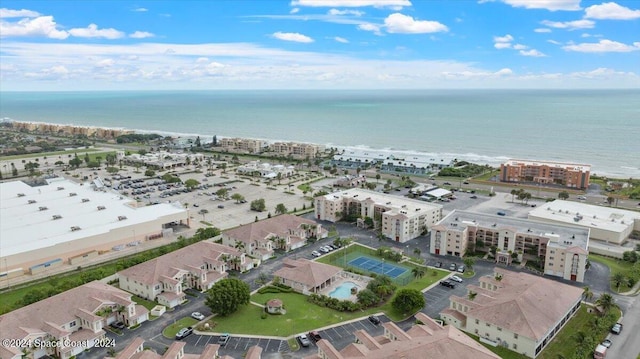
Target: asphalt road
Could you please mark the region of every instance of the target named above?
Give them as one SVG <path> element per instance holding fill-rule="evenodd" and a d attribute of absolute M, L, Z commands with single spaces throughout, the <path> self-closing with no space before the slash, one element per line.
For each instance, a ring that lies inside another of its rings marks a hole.
<path fill-rule="evenodd" d="M 612 345 L 607 352 L 607 358 L 636 359 L 640 354 L 640 301 L 634 300 L 632 304 L 623 314 L 623 319 L 621 322 L 623 325 L 623 331 L 618 335 L 611 334 L 607 337 L 612 341 Z"/>

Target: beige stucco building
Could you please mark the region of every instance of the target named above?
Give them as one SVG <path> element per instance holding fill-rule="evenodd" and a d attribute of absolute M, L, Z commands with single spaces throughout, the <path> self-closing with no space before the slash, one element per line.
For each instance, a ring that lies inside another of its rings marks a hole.
<path fill-rule="evenodd" d="M 269 147 L 269 151 L 282 156 L 290 156 L 297 159 L 314 158 L 324 149 L 324 147 L 316 144 L 301 143 L 289 142 L 274 142 Z"/>
<path fill-rule="evenodd" d="M 294 260 L 286 258 L 283 261 L 283 267 L 274 273 L 275 277 L 279 278 L 281 283 L 290 287 L 296 291 L 306 295 L 313 293 L 318 293 L 332 285 L 338 278 L 342 272 L 342 268 L 306 259 L 300 259 Z"/>
<path fill-rule="evenodd" d="M 184 290 L 190 288 L 202 291 L 208 290 L 218 281 L 228 276 L 227 270 L 231 268 L 242 271 L 252 269 L 253 263 L 246 258 L 244 254 L 230 247 L 208 241 L 202 241 L 121 271 L 117 273 L 120 288 L 148 300 L 156 301 L 162 305 L 172 308 L 183 302 L 185 298 Z"/>
<path fill-rule="evenodd" d="M 589 229 L 581 227 L 559 224 L 543 223 L 531 220 L 483 214 L 473 212 L 454 210 L 432 228 L 430 235 L 430 253 L 437 255 L 452 255 L 462 257 L 468 252 L 480 251 L 489 252 L 492 247 L 496 248 L 495 262 L 508 266 L 513 261 L 535 260 L 540 261 L 544 269 L 544 274 L 555 276 L 574 281 L 583 282 L 588 255 L 589 239 Z"/>
<path fill-rule="evenodd" d="M 173 238 L 173 230 L 168 226 L 171 222 L 189 225 L 188 211 L 183 208 L 169 204 L 137 207 L 137 202 L 106 189 L 100 189 L 89 183 L 80 184 L 61 178 L 49 179 L 47 185 L 32 187 L 21 181 L 0 183 L 0 279 L 27 274 L 41 273 L 65 263 L 77 266 L 84 265 L 101 254 L 119 252 L 139 245 L 145 241 L 166 237 Z"/>
<path fill-rule="evenodd" d="M 417 237 L 428 230 L 442 218 L 442 209 L 441 205 L 381 193 L 357 188 L 336 192 L 315 198 L 315 214 L 317 219 L 335 222 L 341 219 L 343 215 L 352 216 L 359 218 L 371 217 L 376 227 L 380 228 L 382 232 L 386 237 L 398 242 L 405 242 Z"/>
<path fill-rule="evenodd" d="M 131 301 L 131 294 L 109 285 L 95 281 L 42 300 L 0 316 L 0 331 L 3 339 L 13 339 L 26 343 L 31 343 L 31 346 L 16 347 L 9 345 L 0 345 L 0 357 L 4 359 L 39 358 L 47 355 L 67 359 L 77 355 L 94 346 L 96 341 L 105 337 L 104 327 L 120 320 L 128 326 L 140 324 L 148 319 L 148 309 Z M 36 343 L 55 343 L 60 345 L 48 347 Z"/>
<path fill-rule="evenodd" d="M 590 179 L 590 165 L 582 164 L 576 164 L 557 162 L 550 162 L 526 160 L 518 160 L 512 159 L 500 165 L 500 181 L 505 182 L 533 182 L 545 184 L 561 184 L 570 188 L 584 189 L 588 188 Z"/>
<path fill-rule="evenodd" d="M 219 144 L 222 149 L 227 152 L 236 153 L 262 153 L 264 146 L 264 141 L 256 139 L 236 138 L 223 138 L 219 140 Z"/>
<path fill-rule="evenodd" d="M 482 340 L 504 347 L 532 358 L 536 357 L 553 339 L 579 308 L 583 294 L 583 289 L 525 273 L 518 273 L 496 268 L 494 275 L 481 277 L 479 286 L 467 285 L 468 293 L 466 297 L 450 296 L 450 307 L 439 313 L 445 322 L 469 333 L 479 336 Z"/>

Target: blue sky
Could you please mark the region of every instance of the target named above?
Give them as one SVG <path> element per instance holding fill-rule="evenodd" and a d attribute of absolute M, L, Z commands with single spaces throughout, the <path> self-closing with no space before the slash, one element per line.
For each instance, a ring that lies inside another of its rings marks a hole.
<path fill-rule="evenodd" d="M 148 1 L 19 1 L 3 0 L 0 11 L 0 91 L 21 90 L 218 89 L 307 88 L 311 89 L 486 88 L 640 88 L 640 1 L 540 0 L 362 0 Z"/>

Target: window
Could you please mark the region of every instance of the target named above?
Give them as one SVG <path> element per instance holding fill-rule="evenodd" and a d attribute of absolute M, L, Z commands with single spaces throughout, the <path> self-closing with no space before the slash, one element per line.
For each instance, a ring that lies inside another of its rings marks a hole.
<path fill-rule="evenodd" d="M 502 328 L 500 327 L 497 328 L 498 331 L 502 331 Z"/>
<path fill-rule="evenodd" d="M 475 324 L 479 324 L 479 320 L 477 318 L 475 321 Z"/>
<path fill-rule="evenodd" d="M 517 344 L 514 343 L 513 345 L 513 349 L 516 350 L 517 350 Z"/>
<path fill-rule="evenodd" d="M 514 338 L 517 339 L 518 339 L 518 334 L 516 333 L 514 333 Z"/>
<path fill-rule="evenodd" d="M 486 323 L 486 326 L 489 327 L 491 326 L 490 323 Z"/>
<path fill-rule="evenodd" d="M 77 321 L 74 321 L 70 322 L 69 326 L 71 327 L 75 327 L 77 323 L 75 322 Z"/>

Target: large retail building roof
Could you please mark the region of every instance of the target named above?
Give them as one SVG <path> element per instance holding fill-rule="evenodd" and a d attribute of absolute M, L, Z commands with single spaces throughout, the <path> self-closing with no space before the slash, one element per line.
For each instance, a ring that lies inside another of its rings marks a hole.
<path fill-rule="evenodd" d="M 563 222 L 568 224 L 584 226 L 601 229 L 614 232 L 624 232 L 629 226 L 634 227 L 634 221 L 640 221 L 640 213 L 632 211 L 615 208 L 585 204 L 577 202 L 560 200 L 546 203 L 529 212 L 529 218 L 549 220 L 557 222 Z"/>
<path fill-rule="evenodd" d="M 164 216 L 183 213 L 187 217 L 185 209 L 169 204 L 160 204 L 135 208 L 136 201 L 113 192 L 96 190 L 89 184 L 80 185 L 66 179 L 56 178 L 49 181 L 47 185 L 32 187 L 21 181 L 0 183 L 0 253 L 3 257 L 48 247 L 83 238 L 106 233 L 118 228 L 129 227 L 155 220 Z M 131 236 L 135 237 L 134 226 Z"/>

